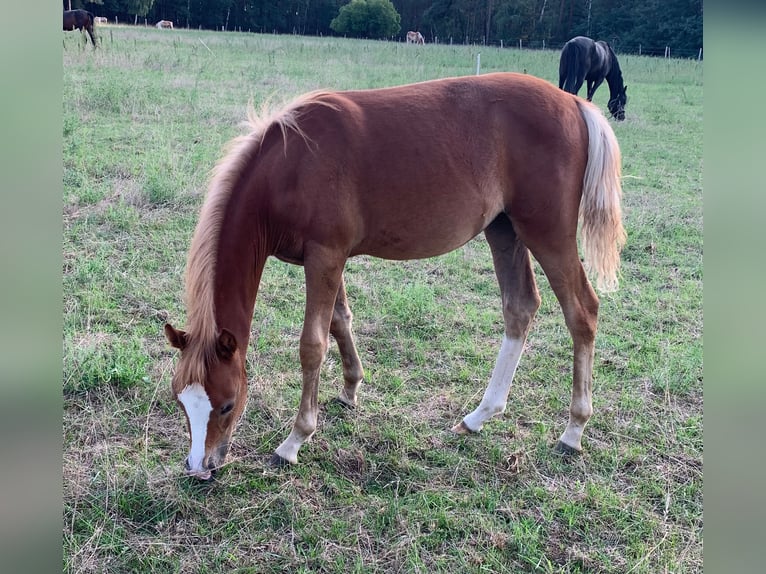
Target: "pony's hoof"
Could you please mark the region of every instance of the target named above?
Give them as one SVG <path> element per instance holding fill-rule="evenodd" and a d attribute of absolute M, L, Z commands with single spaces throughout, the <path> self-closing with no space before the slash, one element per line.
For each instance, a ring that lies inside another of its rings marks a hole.
<path fill-rule="evenodd" d="M 553 450 L 554 453 L 562 456 L 569 457 L 576 456 L 582 454 L 582 451 L 570 446 L 566 444 L 561 441 L 558 441 Z"/>
<path fill-rule="evenodd" d="M 332 399 L 332 402 L 346 408 L 350 410 L 355 410 L 356 408 L 356 404 L 349 402 L 342 397 L 341 396 L 337 396 Z"/>
<path fill-rule="evenodd" d="M 276 468 L 283 468 L 288 466 L 292 463 L 286 459 L 275 453 L 270 457 L 269 465 Z"/>
<path fill-rule="evenodd" d="M 466 435 L 475 434 L 475 431 L 472 431 L 462 420 L 460 423 L 451 428 L 452 432 L 459 435 Z"/>

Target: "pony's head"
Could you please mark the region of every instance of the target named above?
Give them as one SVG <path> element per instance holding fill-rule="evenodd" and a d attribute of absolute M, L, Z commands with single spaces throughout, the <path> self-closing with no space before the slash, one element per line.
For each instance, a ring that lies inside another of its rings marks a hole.
<path fill-rule="evenodd" d="M 165 334 L 171 345 L 182 352 L 172 380 L 172 391 L 186 417 L 191 446 L 184 465 L 188 474 L 202 480 L 209 480 L 226 458 L 234 429 L 245 408 L 247 387 L 244 353 L 233 334 L 225 329 L 221 330 L 213 344 L 205 350 L 185 332 L 165 324 Z"/>
<path fill-rule="evenodd" d="M 607 106 L 609 111 L 616 120 L 621 121 L 625 120 L 625 106 L 627 102 L 627 96 L 626 94 L 627 86 L 623 86 L 614 97 L 609 100 Z"/>

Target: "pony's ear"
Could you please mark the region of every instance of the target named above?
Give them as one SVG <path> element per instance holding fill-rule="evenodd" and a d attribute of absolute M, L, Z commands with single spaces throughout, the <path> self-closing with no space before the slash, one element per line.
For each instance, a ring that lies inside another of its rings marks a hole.
<path fill-rule="evenodd" d="M 237 343 L 236 339 L 232 333 L 226 329 L 223 329 L 219 335 L 216 347 L 217 352 L 220 358 L 227 360 L 232 357 L 237 348 Z"/>
<path fill-rule="evenodd" d="M 172 347 L 182 350 L 187 346 L 187 336 L 185 331 L 178 330 L 173 327 L 168 323 L 164 327 L 164 332 L 166 337 L 170 343 Z"/>

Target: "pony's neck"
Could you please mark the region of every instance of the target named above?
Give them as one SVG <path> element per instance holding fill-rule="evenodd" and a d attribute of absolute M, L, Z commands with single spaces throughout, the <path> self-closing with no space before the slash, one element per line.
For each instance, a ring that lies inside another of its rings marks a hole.
<path fill-rule="evenodd" d="M 214 298 L 216 323 L 219 330 L 225 328 L 232 332 L 243 349 L 247 347 L 258 288 L 268 254 L 261 250 L 258 239 L 238 232 L 243 229 L 252 229 L 252 227 L 233 224 L 223 226 L 220 241 L 214 281 Z"/>
<path fill-rule="evenodd" d="M 254 306 L 262 272 L 267 258 L 271 253 L 265 228 L 265 220 L 262 216 L 263 206 L 257 204 L 259 194 L 251 192 L 252 181 L 248 172 L 252 170 L 253 150 L 259 143 L 259 139 L 251 134 L 235 140 L 233 149 L 217 165 L 192 243 L 189 259 L 188 281 L 191 285 L 194 321 L 203 338 L 210 341 L 224 328 L 234 334 L 241 349 L 247 347 Z"/>

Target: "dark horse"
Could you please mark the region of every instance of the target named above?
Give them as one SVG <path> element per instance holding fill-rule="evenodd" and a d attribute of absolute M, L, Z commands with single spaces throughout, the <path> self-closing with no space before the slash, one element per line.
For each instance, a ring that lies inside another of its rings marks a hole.
<path fill-rule="evenodd" d="M 94 33 L 94 17 L 92 13 L 88 11 L 80 9 L 63 11 L 63 31 L 71 31 L 77 29 L 81 31 L 87 31 L 90 36 L 94 48 L 96 47 L 96 43 Z"/>
<path fill-rule="evenodd" d="M 206 480 L 224 463 L 236 423 L 243 412 L 247 393 L 246 357 L 255 302 L 264 266 L 269 256 L 304 267 L 306 303 L 299 351 L 303 382 L 300 404 L 291 433 L 275 451 L 274 463 L 297 463 L 299 447 L 315 433 L 318 420 L 318 384 L 331 333 L 341 353 L 344 383 L 337 399 L 353 408 L 364 373 L 354 341 L 343 273 L 346 258 L 364 254 L 392 260 L 428 258 L 455 250 L 483 231 L 491 252 L 500 289 L 505 328 L 496 364 L 480 404 L 452 429 L 457 433 L 473 433 L 505 409 L 512 381 L 540 300 L 530 254 L 541 265 L 558 299 L 573 341 L 573 386 L 569 421 L 557 447 L 562 452 L 580 452 L 583 431 L 592 413 L 592 373 L 599 301 L 585 272 L 590 270 L 603 290 L 615 290 L 624 231 L 621 221 L 620 149 L 610 125 L 597 106 L 529 75 L 495 73 L 381 89 L 309 93 L 274 113 L 251 117 L 251 132 L 236 139 L 215 170 L 189 251 L 186 273 L 187 324 L 184 330 L 165 325 L 166 337 L 181 353 L 172 381 L 172 393 L 185 413 L 191 442 L 186 464 L 187 473 Z M 581 263 L 577 239 L 578 219 L 584 259 Z"/>
<path fill-rule="evenodd" d="M 607 106 L 613 117 L 619 121 L 624 120 L 625 115 L 624 108 L 627 100 L 626 91 L 627 87 L 623 83 L 622 73 L 616 55 L 607 42 L 603 41 L 596 41 L 583 36 L 578 36 L 568 41 L 564 46 L 561 55 L 559 73 L 559 88 L 576 95 L 582 86 L 583 82 L 587 79 L 587 100 L 591 101 L 597 89 L 605 78 L 610 88 L 610 98 Z"/>

